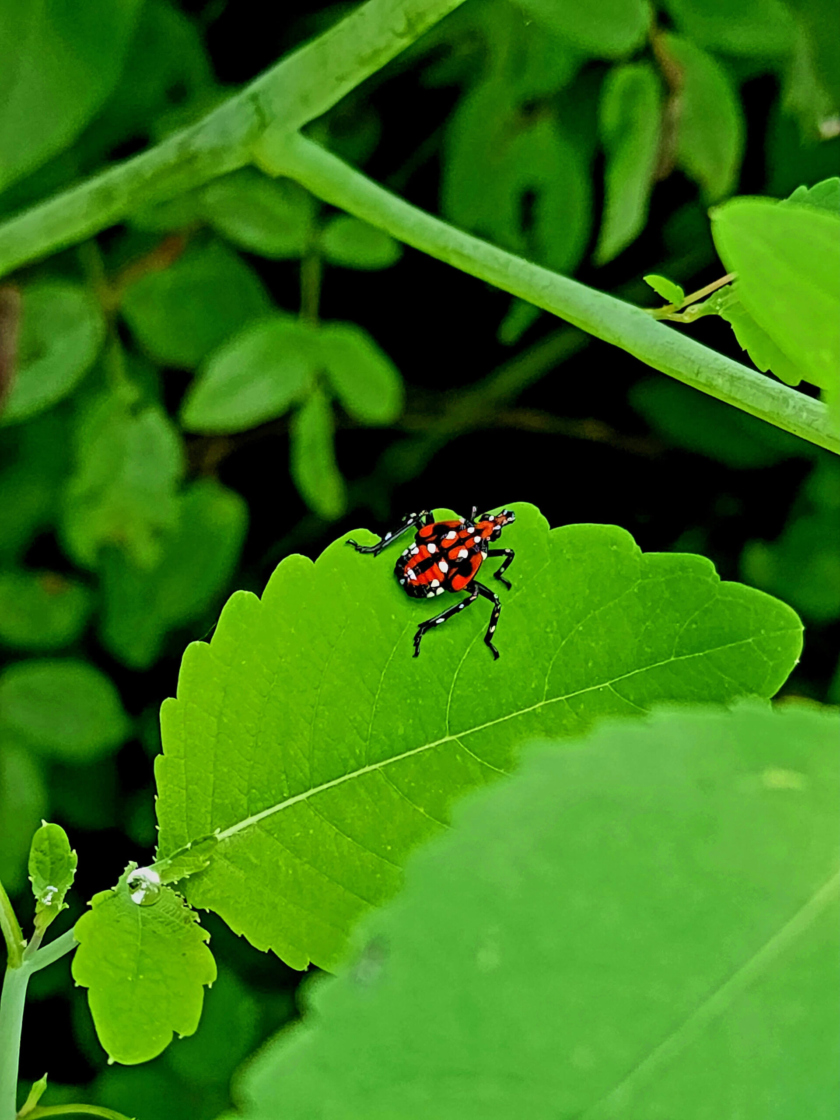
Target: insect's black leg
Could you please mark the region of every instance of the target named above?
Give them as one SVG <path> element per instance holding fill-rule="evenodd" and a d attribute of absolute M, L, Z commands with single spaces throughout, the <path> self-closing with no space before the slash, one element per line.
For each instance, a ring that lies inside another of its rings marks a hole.
<path fill-rule="evenodd" d="M 479 593 L 477 585 L 473 585 L 467 598 L 419 625 L 414 637 L 415 657 L 419 656 L 421 639 L 427 631 L 442 623 L 475 601 Z"/>
<path fill-rule="evenodd" d="M 406 516 L 403 522 L 395 531 L 386 533 L 379 542 L 371 546 L 361 546 L 354 540 L 348 539 L 346 543 L 353 546 L 358 553 L 377 555 L 395 540 L 410 529 L 433 523 L 434 517 L 429 511 L 424 510 L 417 513 L 413 513 Z"/>
<path fill-rule="evenodd" d="M 499 568 L 494 574 L 495 578 L 500 580 L 510 590 L 512 586 L 510 581 L 504 578 L 504 573 L 512 562 L 515 556 L 514 550 L 510 549 L 488 549 L 487 557 L 504 556 L 505 559 Z"/>
<path fill-rule="evenodd" d="M 483 584 L 474 581 L 472 585 L 474 592 L 480 594 L 494 603 L 494 607 L 486 634 L 484 640 L 493 655 L 494 659 L 498 659 L 499 655 L 498 651 L 491 640 L 497 625 L 501 610 L 501 603 L 497 595 L 491 590 Z"/>

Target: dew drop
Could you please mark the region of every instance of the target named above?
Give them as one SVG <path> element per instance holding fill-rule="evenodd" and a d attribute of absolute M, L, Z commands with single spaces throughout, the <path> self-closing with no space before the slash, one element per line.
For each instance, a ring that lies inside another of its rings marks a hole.
<path fill-rule="evenodd" d="M 150 867 L 135 869 L 128 878 L 127 884 L 132 902 L 138 905 L 145 906 L 153 905 L 159 900 L 161 892 L 161 882 L 159 874 Z"/>

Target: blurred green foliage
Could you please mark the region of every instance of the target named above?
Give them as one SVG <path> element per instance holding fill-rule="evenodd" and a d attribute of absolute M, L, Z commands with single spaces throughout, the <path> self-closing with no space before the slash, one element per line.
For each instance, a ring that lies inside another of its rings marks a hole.
<path fill-rule="evenodd" d="M 265 579 L 265 554 L 279 559 L 289 518 L 309 527 L 303 544 L 324 541 L 323 525 L 367 503 L 382 519 L 404 511 L 390 507 L 397 458 L 417 478 L 435 453 L 484 422 L 503 428 L 491 392 L 470 413 L 448 414 L 451 368 L 460 386 L 476 383 L 498 351 L 483 348 L 496 332 L 529 374 L 511 374 L 505 407 L 556 367 L 536 356 L 546 318 L 528 304 L 487 299 L 477 317 L 465 313 L 438 347 L 441 369 L 399 369 L 387 319 L 403 303 L 396 329 L 430 335 L 440 323 L 412 318 L 414 293 L 436 280 L 388 236 L 317 201 L 295 184 L 245 168 L 162 205 L 139 207 L 119 228 L 7 278 L 23 295 L 15 377 L 0 417 L 0 875 L 11 893 L 24 891 L 30 837 L 47 815 L 89 844 L 107 833 L 117 869 L 154 839 L 149 755 L 157 750 L 153 701 L 176 688 L 172 655 L 207 632 L 228 589 Z M 688 291 L 718 277 L 705 209 L 737 192 L 782 198 L 840 173 L 840 61 L 834 0 L 665 0 L 626 0 L 586 6 L 543 0 L 469 0 L 396 62 L 309 129 L 328 147 L 439 211 L 449 220 L 540 263 L 608 288 L 660 270 Z M 301 2 L 284 8 L 284 38 L 230 5 L 194 0 L 0 0 L 0 216 L 23 210 L 197 119 L 284 50 L 332 22 L 344 7 Z M 665 447 L 656 469 L 693 455 L 696 474 L 722 493 L 751 485 L 777 512 L 774 531 L 733 546 L 728 569 L 800 609 L 813 639 L 834 649 L 840 610 L 837 466 L 801 442 L 663 377 L 609 384 L 630 434 Z M 89 1099 L 147 1120 L 214 1117 L 227 1104 L 228 1074 L 259 1040 L 295 1013 L 285 971 L 250 971 L 231 936 L 199 1032 L 144 1069 L 106 1069 L 83 1002 L 64 973 L 45 969 L 43 998 L 73 1009 L 79 1069 L 62 1077 L 94 1080 Z M 588 439 L 576 469 L 531 470 L 565 497 L 570 481 L 594 473 L 587 452 L 612 438 L 582 428 L 569 382 L 586 378 L 555 373 L 553 408 L 572 435 Z M 489 470 L 482 448 L 421 476 L 423 501 L 450 500 L 449 488 Z M 748 297 L 726 315 L 752 360 L 785 377 L 754 341 L 763 311 Z M 271 455 L 225 474 L 225 457 L 272 432 Z M 663 549 L 685 530 L 709 547 L 703 511 L 687 509 Z M 635 492 L 605 515 L 630 523 L 648 498 Z M 394 451 L 373 488 L 366 481 L 372 446 Z M 824 675 L 799 676 L 795 688 L 825 698 Z M 603 491 L 620 491 L 620 467 L 605 457 Z M 346 430 L 364 444 L 357 463 L 335 436 Z M 46 1104 L 80 1096 L 51 1082 Z M 495 431 L 501 461 L 517 458 Z M 653 304 L 638 284 L 630 298 Z M 830 696 L 840 700 L 840 666 Z M 386 316 L 364 317 L 385 302 Z"/>

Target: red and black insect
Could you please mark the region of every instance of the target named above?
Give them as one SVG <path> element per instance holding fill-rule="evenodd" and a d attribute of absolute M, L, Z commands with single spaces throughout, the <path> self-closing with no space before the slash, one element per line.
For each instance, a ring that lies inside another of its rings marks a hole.
<path fill-rule="evenodd" d="M 491 549 L 489 544 L 498 540 L 504 526 L 515 521 L 515 514 L 508 510 L 476 517 L 475 506 L 469 518 L 436 522 L 430 511 L 409 514 L 395 531 L 387 533 L 375 546 L 361 546 L 352 540 L 346 541 L 361 553 L 377 555 L 400 536 L 412 529 L 417 529 L 414 543 L 401 554 L 395 566 L 395 574 L 400 584 L 411 597 L 433 598 L 445 592 L 467 592 L 468 598 L 420 624 L 414 637 L 414 656 L 418 656 L 422 638 L 427 631 L 442 623 L 475 601 L 479 594 L 494 603 L 489 626 L 483 639 L 496 659 L 499 655 L 492 641 L 501 610 L 501 601 L 492 590 L 474 578 L 487 557 L 503 556 L 504 560 L 494 575 L 510 590 L 511 584 L 503 575 L 515 557 L 513 549 Z"/>

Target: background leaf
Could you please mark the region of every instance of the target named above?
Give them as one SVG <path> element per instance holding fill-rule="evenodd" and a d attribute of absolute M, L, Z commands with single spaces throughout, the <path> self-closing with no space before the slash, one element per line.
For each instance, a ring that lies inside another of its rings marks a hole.
<path fill-rule="evenodd" d="M 105 336 L 105 321 L 100 307 L 82 287 L 62 281 L 43 281 L 29 286 L 24 290 L 18 368 L 15 375 L 12 391 L 2 414 L 2 423 L 14 423 L 28 418 L 54 405 L 70 393 L 94 363 Z"/>
<path fill-rule="evenodd" d="M 40 651 L 57 649 L 72 643 L 85 628 L 93 608 L 93 597 L 89 588 L 77 580 L 50 571 L 0 571 L 0 643 L 18 648 Z"/>
<path fill-rule="evenodd" d="M 202 617 L 225 589 L 239 557 L 248 521 L 247 508 L 238 494 L 209 479 L 194 482 L 182 497 L 178 524 L 164 540 L 158 564 L 148 569 L 137 566 L 121 550 L 109 549 L 103 557 L 102 568 L 104 607 L 100 631 L 103 644 L 126 665 L 136 669 L 146 668 L 158 658 L 168 632 Z"/>
<path fill-rule="evenodd" d="M 255 272 L 234 251 L 216 240 L 193 245 L 175 262 L 163 270 L 149 273 L 129 286 L 123 296 L 121 311 L 141 345 L 151 357 L 165 364 L 185 368 L 194 368 L 214 349 L 250 322 L 268 313 L 271 307 L 267 294 Z"/>
<path fill-rule="evenodd" d="M 89 989 L 88 1000 L 100 1041 L 111 1059 L 129 1065 L 155 1058 L 170 1042 L 174 1031 L 183 1036 L 192 1034 L 198 1026 L 203 1000 L 203 986 L 212 984 L 217 974 L 214 960 L 206 944 L 209 936 L 198 924 L 197 916 L 171 888 L 163 887 L 155 905 L 138 905 L 132 901 L 127 884 L 131 866 L 114 889 L 95 894 L 90 909 L 74 926 L 74 935 L 79 944 L 71 964 L 75 982 Z"/>
<path fill-rule="evenodd" d="M 365 222 L 345 214 L 337 214 L 329 220 L 320 237 L 319 246 L 326 260 L 335 265 L 366 270 L 378 270 L 392 266 L 402 256 L 402 247 L 389 235 Z"/>
<path fill-rule="evenodd" d="M 648 11 L 642 0 L 605 0 L 593 10 L 580 6 L 558 3 L 554 0 L 515 0 L 516 4 L 530 17 L 557 33 L 567 38 L 578 48 L 594 57 L 611 58 L 625 54 L 641 44 L 647 27 Z"/>
<path fill-rule="evenodd" d="M 679 306 L 685 300 L 685 293 L 682 287 L 665 277 L 654 274 L 648 274 L 643 278 L 650 287 L 667 302 Z"/>
<path fill-rule="evenodd" d="M 701 186 L 704 198 L 711 203 L 729 194 L 735 186 L 744 148 L 744 124 L 742 111 L 736 92 L 726 71 L 716 60 L 689 40 L 666 32 L 662 37 L 664 49 L 682 71 L 682 86 L 679 97 L 679 111 L 676 156 L 678 166 Z"/>
<path fill-rule="evenodd" d="M 612 69 L 603 86 L 600 107 L 600 129 L 607 157 L 605 177 L 605 207 L 595 258 L 598 263 L 609 261 L 636 238 L 644 227 L 659 151 L 661 124 L 661 105 L 660 82 L 652 66 L 647 63 L 634 63 Z"/>
<path fill-rule="evenodd" d="M 211 181 L 200 193 L 200 213 L 220 234 L 241 248 L 272 259 L 297 258 L 306 253 L 313 238 L 315 202 L 311 195 L 296 183 L 287 179 L 272 179 L 252 168 L 246 168 Z"/>
<path fill-rule="evenodd" d="M 664 7 L 673 18 L 681 32 L 707 49 L 728 54 L 751 56 L 785 55 L 789 52 L 796 29 L 790 9 L 782 0 L 740 0 L 736 5 L 724 0 L 664 0 Z"/>
<path fill-rule="evenodd" d="M 25 884 L 27 854 L 33 833 L 48 810 L 48 794 L 41 763 L 13 732 L 8 731 L 0 718 L 0 878 L 8 892 L 18 892 Z"/>
<path fill-rule="evenodd" d="M 290 471 L 295 484 L 305 501 L 315 512 L 328 519 L 335 519 L 343 513 L 346 503 L 345 485 L 336 462 L 334 444 L 334 418 L 329 400 L 321 390 L 316 387 L 293 417 L 290 428 L 291 448 Z"/>
<path fill-rule="evenodd" d="M 71 659 L 23 660 L 7 667 L 0 676 L 0 725 L 41 753 L 80 762 L 108 753 L 121 745 L 127 738 L 130 726 L 116 689 L 108 677 L 87 662 Z"/>
<path fill-rule="evenodd" d="M 161 858 L 200 836 L 222 829 L 210 868 L 188 879 L 185 892 L 192 905 L 217 911 L 233 929 L 300 969 L 310 960 L 330 968 L 342 957 L 346 934 L 363 912 L 395 893 L 407 851 L 445 826 L 455 797 L 512 769 L 521 742 L 537 734 L 577 734 L 603 715 L 645 712 L 656 700 L 729 702 L 740 695 L 773 695 L 798 657 L 802 626 L 789 608 L 741 585 L 719 582 L 710 563 L 698 557 L 640 553 L 627 533 L 610 526 L 572 526 L 551 531 L 533 506 L 518 505 L 516 523 L 503 539 L 518 550 L 496 637 L 502 659 L 494 664 L 481 642 L 489 613 L 474 609 L 427 637 L 419 659 L 412 658 L 412 631 L 433 612 L 427 603 L 406 598 L 390 572 L 398 549 L 373 560 L 337 542 L 313 564 L 295 556 L 279 565 L 261 600 L 240 592 L 228 601 L 210 645 L 193 643 L 184 656 L 176 699 L 162 707 L 164 754 L 156 760 Z M 271 866 L 271 880 L 254 880 L 255 869 Z"/>
<path fill-rule="evenodd" d="M 318 369 L 318 348 L 312 329 L 281 312 L 253 323 L 211 354 L 206 366 L 190 388 L 182 407 L 182 423 L 187 430 L 210 433 L 232 433 L 245 430 L 282 415 L 304 395 Z"/>
<path fill-rule="evenodd" d="M 355 324 L 331 322 L 325 324 L 319 335 L 319 344 L 328 378 L 341 404 L 350 416 L 362 423 L 372 425 L 393 423 L 399 416 L 403 408 L 404 394 L 402 379 L 397 368 L 378 346 L 368 333 Z"/>
<path fill-rule="evenodd" d="M 71 143 L 111 91 L 119 75 L 143 0 L 86 0 L 83 6 L 68 0 L 44 0 L 39 4 L 23 0 L 5 0 L 0 11 L 0 57 L 6 60 L 0 78 L 0 191 Z"/>
<path fill-rule="evenodd" d="M 310 984 L 310 1010 L 302 1026 L 276 1040 L 247 1071 L 239 1088 L 246 1118 L 264 1120 L 284 1112 L 302 1118 L 427 1117 L 430 1101 L 439 1120 L 570 1116 L 642 1120 L 731 1116 L 752 1120 L 801 1115 L 828 1120 L 836 1106 L 837 999 L 837 716 L 810 709 L 748 710 L 660 714 L 645 722 L 607 724 L 573 749 L 552 743 L 527 755 L 522 771 L 459 811 L 459 826 L 411 862 L 404 896 L 368 923 L 361 953 L 341 978 Z"/>

